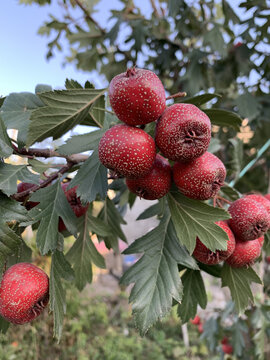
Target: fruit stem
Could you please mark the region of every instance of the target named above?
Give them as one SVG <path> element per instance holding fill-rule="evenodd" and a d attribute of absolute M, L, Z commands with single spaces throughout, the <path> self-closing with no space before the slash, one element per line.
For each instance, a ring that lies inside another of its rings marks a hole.
<path fill-rule="evenodd" d="M 218 195 L 217 194 L 216 198 L 228 204 L 231 204 L 232 202 Z"/>
<path fill-rule="evenodd" d="M 187 93 L 185 92 L 178 92 L 178 93 L 171 95 L 166 98 L 166 100 L 174 99 L 175 98 L 179 98 L 186 97 L 187 95 Z"/>
<path fill-rule="evenodd" d="M 126 74 L 127 77 L 130 77 L 135 75 L 136 73 L 136 66 L 134 66 L 132 67 L 127 69 Z"/>

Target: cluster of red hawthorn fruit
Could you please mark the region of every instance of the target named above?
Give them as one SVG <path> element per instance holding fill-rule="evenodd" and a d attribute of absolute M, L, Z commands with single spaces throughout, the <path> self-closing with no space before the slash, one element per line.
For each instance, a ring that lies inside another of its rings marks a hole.
<path fill-rule="evenodd" d="M 224 183 L 226 172 L 225 166 L 219 158 L 207 151 L 211 138 L 211 122 L 207 115 L 193 104 L 177 103 L 166 107 L 166 99 L 165 90 L 158 76 L 149 70 L 132 68 L 114 77 L 109 86 L 109 97 L 112 108 L 122 124 L 115 125 L 105 132 L 99 143 L 99 157 L 102 164 L 110 170 L 113 177 L 125 177 L 128 189 L 143 199 L 153 200 L 161 198 L 169 192 L 173 180 L 180 192 L 190 198 L 200 200 L 208 200 L 215 197 Z M 259 257 L 264 239 L 263 235 L 270 229 L 270 201 L 261 195 L 256 194 L 245 196 L 233 202 L 228 209 L 232 218 L 228 221 L 220 221 L 216 223 L 228 234 L 227 250 L 212 252 L 197 238 L 193 256 L 199 261 L 212 266 L 225 260 L 230 266 L 239 267 L 250 265 Z M 155 134 L 154 139 L 144 130 L 144 126 L 151 122 L 155 122 Z M 172 167 L 169 161 L 174 162 Z"/>

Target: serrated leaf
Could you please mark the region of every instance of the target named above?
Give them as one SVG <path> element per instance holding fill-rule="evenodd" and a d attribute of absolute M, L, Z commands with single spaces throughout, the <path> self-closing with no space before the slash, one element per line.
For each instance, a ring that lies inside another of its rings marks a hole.
<path fill-rule="evenodd" d="M 159 202 L 155 204 L 146 209 L 138 216 L 136 220 L 142 220 L 150 218 L 159 214 L 161 209 L 161 206 Z"/>
<path fill-rule="evenodd" d="M 73 280 L 74 276 L 74 272 L 62 253 L 57 250 L 52 254 L 50 277 L 50 310 L 53 311 L 54 323 L 54 335 L 59 341 L 61 337 L 63 326 L 63 322 L 64 316 L 66 312 L 66 293 L 63 287 L 62 283 L 62 279 L 69 281 Z"/>
<path fill-rule="evenodd" d="M 208 116 L 210 119 L 212 124 L 220 126 L 224 126 L 233 127 L 236 131 L 240 131 L 240 127 L 242 123 L 242 121 L 241 117 L 237 114 L 227 110 L 219 109 L 211 108 L 213 109 L 205 109 L 204 111 Z"/>
<path fill-rule="evenodd" d="M 88 222 L 88 227 L 91 232 L 101 236 L 102 237 L 110 236 L 112 232 L 112 230 L 109 224 L 106 223 L 102 220 L 93 216 L 88 213 L 87 224 Z"/>
<path fill-rule="evenodd" d="M 5 158 L 10 156 L 13 152 L 11 141 L 7 134 L 5 125 L 1 117 L 0 118 L 0 157 L 1 157 Z"/>
<path fill-rule="evenodd" d="M 205 33 L 203 44 L 206 45 L 210 45 L 211 48 L 213 52 L 214 52 L 218 51 L 221 56 L 223 56 L 226 54 L 224 38 L 223 38 L 222 34 L 218 25 L 214 25 L 214 27 L 209 31 Z"/>
<path fill-rule="evenodd" d="M 132 308 L 135 322 L 143 336 L 151 326 L 159 319 L 165 316 L 171 308 L 173 299 L 180 303 L 182 296 L 182 286 L 177 264 L 181 264 L 195 269 L 197 266 L 194 260 L 179 243 L 172 223 L 168 212 L 162 219 L 159 225 L 154 229 L 135 241 L 124 252 L 124 254 L 141 253 L 145 253 L 132 267 L 128 269 L 121 279 L 121 283 L 126 285 L 134 283 L 129 299 L 133 304 Z"/>
<path fill-rule="evenodd" d="M 57 164 L 53 163 L 44 163 L 41 161 L 34 159 L 28 159 L 28 163 L 32 168 L 35 171 L 41 174 L 46 171 L 50 168 L 56 167 L 54 166 Z"/>
<path fill-rule="evenodd" d="M 41 141 L 51 136 L 55 139 L 60 137 L 75 126 L 84 120 L 88 113 L 92 105 L 98 98 L 104 94 L 105 90 L 85 89 L 73 89 L 69 90 L 65 90 L 41 93 L 39 96 L 46 106 L 33 111 L 31 115 L 27 145 L 29 146 L 38 141 Z"/>
<path fill-rule="evenodd" d="M 83 87 L 80 83 L 75 80 L 71 79 L 66 79 L 65 82 L 65 86 L 67 90 L 72 89 L 83 89 Z"/>
<path fill-rule="evenodd" d="M 91 202 L 96 199 L 96 196 L 99 195 L 103 199 L 105 199 L 107 192 L 108 187 L 107 182 L 107 169 L 100 163 L 97 150 L 95 150 L 91 156 L 82 164 L 76 175 L 72 180 L 68 188 L 79 185 L 76 192 L 83 204 L 84 203 Z"/>
<path fill-rule="evenodd" d="M 221 194 L 222 192 L 225 196 L 226 197 L 233 201 L 238 199 L 241 195 L 236 189 L 229 185 L 230 184 L 225 183 L 222 187 L 221 190 Z"/>
<path fill-rule="evenodd" d="M 105 97 L 104 95 L 100 97 L 91 108 L 89 114 L 91 119 L 94 123 L 95 124 L 101 128 L 102 127 L 104 123 L 105 113 Z"/>
<path fill-rule="evenodd" d="M 215 317 L 211 317 L 204 323 L 203 328 L 202 339 L 206 339 L 209 347 L 210 351 L 214 351 L 218 344 L 219 326 L 217 319 Z"/>
<path fill-rule="evenodd" d="M 29 120 L 33 110 L 38 108 L 44 106 L 44 105 L 37 95 L 27 92 L 20 93 L 12 93 L 8 96 L 7 96 L 1 109 L 1 115 L 7 129 L 18 129 L 18 139 L 19 145 L 23 146 L 26 142 L 27 135 L 30 122 Z"/>
<path fill-rule="evenodd" d="M 80 153 L 86 151 L 92 150 L 98 147 L 99 142 L 101 138 L 104 134 L 107 129 L 101 129 L 86 134 L 80 135 L 76 135 L 67 140 L 66 143 L 58 148 L 58 152 L 61 154 L 66 155 L 70 155 Z"/>
<path fill-rule="evenodd" d="M 38 184 L 39 180 L 39 176 L 34 174 L 29 171 L 27 166 L 25 165 L 13 165 L 0 162 L 0 188 L 5 194 L 10 195 L 11 195 L 17 192 L 17 182 L 18 180 L 31 183 Z"/>
<path fill-rule="evenodd" d="M 84 288 L 86 284 L 92 282 L 92 263 L 101 268 L 106 268 L 105 261 L 101 254 L 97 250 L 90 236 L 89 231 L 91 227 L 87 213 L 86 213 L 81 222 L 79 226 L 80 235 L 79 236 L 71 248 L 68 252 L 66 256 L 72 265 L 75 273 L 75 283 L 77 287 L 80 291 Z"/>
<path fill-rule="evenodd" d="M 232 298 L 235 303 L 236 310 L 239 314 L 243 313 L 246 308 L 249 304 L 250 300 L 252 303 L 254 300 L 250 285 L 253 282 L 260 284 L 262 284 L 261 280 L 256 273 L 251 267 L 247 268 L 234 268 L 225 263 L 221 273 L 222 283 L 222 287 L 228 286 L 230 290 Z"/>
<path fill-rule="evenodd" d="M 202 309 L 205 309 L 207 302 L 207 296 L 203 280 L 200 271 L 193 270 L 187 269 L 184 274 L 181 278 L 183 285 L 183 296 L 181 304 L 179 304 L 177 310 L 178 314 L 181 319 L 182 323 L 186 323 L 190 319 L 194 318 L 197 313 L 197 308 L 199 304 Z"/>
<path fill-rule="evenodd" d="M 246 345 L 245 342 L 245 337 L 244 333 L 248 333 L 248 329 L 249 330 L 246 324 L 243 320 L 239 318 L 233 325 L 231 329 L 231 335 L 232 333 L 231 342 L 232 347 L 233 345 L 234 353 L 235 355 L 240 356 L 242 355 Z"/>
<path fill-rule="evenodd" d="M 127 242 L 127 240 L 121 228 L 121 224 L 126 224 L 120 213 L 117 209 L 113 201 L 106 197 L 106 199 L 104 203 L 104 206 L 101 211 L 99 215 L 99 219 L 100 218 L 111 228 L 111 232 L 110 236 L 103 237 L 107 247 L 111 248 L 112 247 L 117 253 L 118 249 L 118 237 L 124 241 Z"/>
<path fill-rule="evenodd" d="M 207 93 L 205 94 L 199 95 L 189 98 L 184 98 L 179 101 L 182 103 L 187 103 L 195 105 L 199 107 L 200 106 L 210 101 L 215 98 L 221 98 L 222 96 L 218 94 L 214 93 L 213 94 Z"/>
<path fill-rule="evenodd" d="M 35 222 L 40 221 L 37 233 L 37 245 L 42 255 L 46 254 L 50 251 L 53 251 L 57 249 L 58 241 L 58 229 L 59 217 L 61 217 L 69 232 L 76 236 L 77 232 L 76 225 L 76 217 L 60 185 L 60 181 L 59 181 L 47 187 L 40 189 L 37 191 L 30 197 L 31 201 L 38 202 L 40 203 L 28 213 L 32 216 Z"/>
<path fill-rule="evenodd" d="M 229 213 L 222 209 L 213 207 L 197 200 L 193 200 L 186 197 L 178 192 L 171 192 L 168 196 L 168 202 L 171 212 L 172 219 L 179 239 L 182 244 L 186 246 L 190 254 L 193 253 L 196 243 L 197 236 L 204 243 L 206 247 L 212 251 L 221 250 L 226 250 L 228 238 L 226 232 L 214 223 L 220 220 L 225 220 L 230 218 Z"/>

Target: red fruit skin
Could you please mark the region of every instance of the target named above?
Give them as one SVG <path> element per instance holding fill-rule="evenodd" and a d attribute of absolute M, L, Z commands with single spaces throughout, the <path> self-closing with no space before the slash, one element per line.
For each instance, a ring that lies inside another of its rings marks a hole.
<path fill-rule="evenodd" d="M 210 199 L 217 194 L 224 182 L 226 175 L 226 170 L 224 164 L 214 155 L 208 152 L 207 151 L 204 155 L 188 163 L 175 162 L 173 169 L 173 178 L 176 185 L 181 192 L 186 196 L 193 199 L 204 200 Z"/>
<path fill-rule="evenodd" d="M 21 193 L 22 192 L 30 189 L 34 187 L 35 185 L 36 184 L 22 182 L 17 185 L 17 193 Z M 27 201 L 25 207 L 29 210 L 39 204 L 39 202 L 37 202 Z"/>
<path fill-rule="evenodd" d="M 133 68 L 127 70 L 127 72 L 119 74 L 112 79 L 109 85 L 109 97 L 112 108 L 119 119 L 129 125 L 137 125 L 146 124 L 157 120 L 164 110 L 166 106 L 166 97 L 164 88 L 160 80 L 154 72 L 143 69 Z"/>
<path fill-rule="evenodd" d="M 228 341 L 228 337 L 223 337 L 222 341 L 221 339 L 221 344 L 228 344 L 229 340 Z"/>
<path fill-rule="evenodd" d="M 0 290 L 0 315 L 8 321 L 17 324 L 22 324 L 30 322 L 40 315 L 48 303 L 49 299 L 49 279 L 44 271 L 32 264 L 28 263 L 18 263 L 9 268 L 3 275 Z"/>
<path fill-rule="evenodd" d="M 222 228 L 227 234 L 229 239 L 228 238 L 227 245 L 227 250 L 225 251 L 217 250 L 215 253 L 210 250 L 197 238 L 196 242 L 196 246 L 194 250 L 193 255 L 197 260 L 205 264 L 210 265 L 214 265 L 219 263 L 225 260 L 234 252 L 235 246 L 235 237 L 228 224 L 226 221 L 219 221 L 215 223 Z"/>
<path fill-rule="evenodd" d="M 230 206 L 228 210 L 231 215 L 231 219 L 229 219 L 229 225 L 237 238 L 242 241 L 254 240 L 262 236 L 266 233 L 270 226 L 270 216 L 262 205 L 256 201 L 246 197 L 243 197 L 233 202 Z"/>
<path fill-rule="evenodd" d="M 131 179 L 127 178 L 126 183 L 130 191 L 143 198 L 149 200 L 153 200 L 161 198 L 169 192 L 171 185 L 171 167 L 167 159 L 158 154 L 157 154 L 151 171 L 144 177 L 136 179 Z"/>
<path fill-rule="evenodd" d="M 264 236 L 261 236 L 261 237 L 257 239 L 259 243 L 261 248 L 263 247 L 264 241 Z"/>
<path fill-rule="evenodd" d="M 156 155 L 155 143 L 151 136 L 141 129 L 122 124 L 118 124 L 106 131 L 99 143 L 99 157 L 100 161 L 104 166 L 122 176 L 132 178 L 138 178 L 144 176 L 152 170 Z"/>
<path fill-rule="evenodd" d="M 205 153 L 209 145 L 211 137 L 211 122 L 207 115 L 194 105 L 190 104 L 174 104 L 167 108 L 157 122 L 155 136 L 155 141 L 157 146 L 166 157 L 171 160 L 184 162 L 191 161 L 199 157 Z"/>
<path fill-rule="evenodd" d="M 265 258 L 267 263 L 270 264 L 270 256 L 268 256 Z"/>
<path fill-rule="evenodd" d="M 249 195 L 245 195 L 244 198 L 252 199 L 260 204 L 265 208 L 269 215 L 270 215 L 270 202 L 265 196 L 258 194 L 251 194 Z"/>
<path fill-rule="evenodd" d="M 222 344 L 222 349 L 225 354 L 232 354 L 233 352 L 233 347 L 229 344 Z"/>
<path fill-rule="evenodd" d="M 204 329 L 203 331 L 203 325 L 201 322 L 200 325 L 199 323 L 197 327 L 199 332 L 199 333 L 203 333 Z"/>
<path fill-rule="evenodd" d="M 84 206 L 82 205 L 79 197 L 77 196 L 76 191 L 78 187 L 79 186 L 76 186 L 68 190 L 67 189 L 69 185 L 68 181 L 67 183 L 62 183 L 61 186 L 70 205 L 76 217 L 80 217 L 84 215 L 87 211 L 89 206 L 89 204 L 88 204 Z M 62 219 L 63 218 L 59 218 L 58 229 L 59 232 L 63 232 L 66 228 L 66 227 Z"/>
<path fill-rule="evenodd" d="M 195 319 L 190 320 L 191 323 L 195 325 L 197 325 L 201 324 L 201 320 L 199 316 L 197 315 L 193 318 Z"/>
<path fill-rule="evenodd" d="M 236 238 L 235 250 L 234 251 L 230 257 L 225 260 L 230 266 L 238 268 L 240 267 L 252 265 L 256 259 L 260 256 L 261 248 L 259 241 L 257 239 L 249 241 L 240 241 Z"/>
<path fill-rule="evenodd" d="M 268 200 L 270 201 L 270 194 L 266 194 L 264 197 Z"/>

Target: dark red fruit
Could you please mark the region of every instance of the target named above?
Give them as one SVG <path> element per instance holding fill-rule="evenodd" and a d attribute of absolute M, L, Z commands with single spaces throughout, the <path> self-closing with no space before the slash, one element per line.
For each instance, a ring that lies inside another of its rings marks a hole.
<path fill-rule="evenodd" d="M 190 104 L 175 104 L 168 107 L 159 119 L 156 126 L 155 140 L 156 144 L 163 154 L 169 159 L 182 162 L 191 161 L 205 153 L 209 145 L 211 137 L 211 123 L 207 115 L 194 105 Z"/>
<path fill-rule="evenodd" d="M 252 199 L 260 204 L 265 208 L 269 215 L 270 215 L 270 201 L 264 196 L 260 194 L 251 194 L 249 195 L 245 195 L 244 198 Z"/>
<path fill-rule="evenodd" d="M 266 258 L 265 258 L 267 263 L 270 264 L 270 256 L 266 256 Z"/>
<path fill-rule="evenodd" d="M 262 236 L 266 233 L 270 226 L 270 217 L 264 207 L 259 203 L 247 197 L 243 197 L 233 202 L 230 206 L 228 210 L 230 213 L 232 218 L 229 221 L 229 225 L 236 236 L 239 240 L 246 241 L 253 240 L 258 238 Z"/>
<path fill-rule="evenodd" d="M 77 195 L 76 192 L 76 188 L 77 190 L 78 186 L 76 186 L 68 190 L 69 183 L 68 182 L 66 183 L 62 183 L 61 186 L 72 209 L 76 217 L 80 217 L 84 215 L 87 211 L 88 210 L 89 204 L 88 204 L 84 206 L 82 205 L 80 199 Z M 62 218 L 59 219 L 58 230 L 60 232 L 66 230 L 66 227 L 62 219 Z"/>
<path fill-rule="evenodd" d="M 123 124 L 119 124 L 114 126 L 105 132 L 99 143 L 99 158 L 102 164 L 109 169 L 117 173 L 118 175 L 131 178 L 138 178 L 144 176 L 152 170 L 156 155 L 155 143 L 151 136 L 141 129 Z"/>
<path fill-rule="evenodd" d="M 20 193 L 30 189 L 37 185 L 30 183 L 28 183 L 22 182 L 17 185 L 17 193 Z M 39 204 L 39 202 L 26 201 L 25 207 L 29 210 Z"/>
<path fill-rule="evenodd" d="M 232 354 L 233 352 L 233 347 L 229 344 L 222 344 L 222 349 L 225 354 Z"/>
<path fill-rule="evenodd" d="M 163 112 L 166 106 L 166 97 L 164 88 L 159 78 L 151 71 L 143 69 L 132 68 L 127 70 L 127 72 L 119 74 L 112 79 L 109 86 L 109 97 L 112 108 L 120 120 L 129 125 L 140 125 L 149 123 L 158 119 Z"/>
<path fill-rule="evenodd" d="M 127 178 L 126 183 L 130 191 L 134 193 L 138 196 L 145 199 L 149 200 L 153 200 L 158 199 L 162 197 L 167 194 L 170 189 L 171 183 L 171 167 L 169 163 L 165 158 L 158 154 L 157 155 L 154 164 L 151 171 L 144 177 L 136 179 L 131 179 Z"/>
<path fill-rule="evenodd" d="M 203 333 L 204 329 L 203 330 L 203 325 L 201 322 L 200 325 L 199 323 L 197 327 L 199 332 L 199 333 Z"/>
<path fill-rule="evenodd" d="M 223 184 L 226 176 L 226 170 L 224 164 L 214 155 L 208 152 L 205 153 L 205 154 L 189 163 L 176 162 L 173 168 L 173 175 L 174 181 L 176 185 L 183 194 L 190 198 L 201 200 L 206 200 L 211 198 L 215 196 L 218 192 L 220 188 Z"/>
<path fill-rule="evenodd" d="M 195 325 L 199 325 L 201 322 L 201 320 L 199 316 L 197 315 L 193 318 L 195 319 L 190 320 L 191 323 Z"/>
<path fill-rule="evenodd" d="M 222 341 L 221 339 L 221 344 L 228 344 L 229 343 L 229 339 L 227 337 L 223 337 Z"/>
<path fill-rule="evenodd" d="M 233 233 L 229 227 L 226 221 L 219 221 L 215 223 L 222 228 L 227 234 L 229 239 L 228 238 L 227 245 L 227 250 L 224 251 L 218 250 L 215 253 L 210 250 L 197 238 L 196 242 L 196 246 L 194 250 L 193 255 L 197 260 L 205 264 L 212 265 L 217 264 L 227 259 L 233 252 L 235 248 L 235 238 Z"/>
<path fill-rule="evenodd" d="M 264 197 L 268 200 L 270 201 L 270 194 L 266 194 Z"/>
<path fill-rule="evenodd" d="M 29 263 L 18 263 L 9 268 L 3 275 L 0 290 L 0 315 L 8 321 L 17 324 L 23 324 L 32 321 L 38 316 L 39 316 L 46 306 L 49 300 L 49 279 L 45 272 L 36 266 Z"/>
<path fill-rule="evenodd" d="M 257 239 L 249 241 L 240 241 L 240 240 L 236 238 L 236 240 L 235 249 L 233 253 L 226 261 L 230 266 L 239 268 L 245 266 L 252 265 L 256 259 L 260 256 L 261 248 L 259 241 Z"/>

